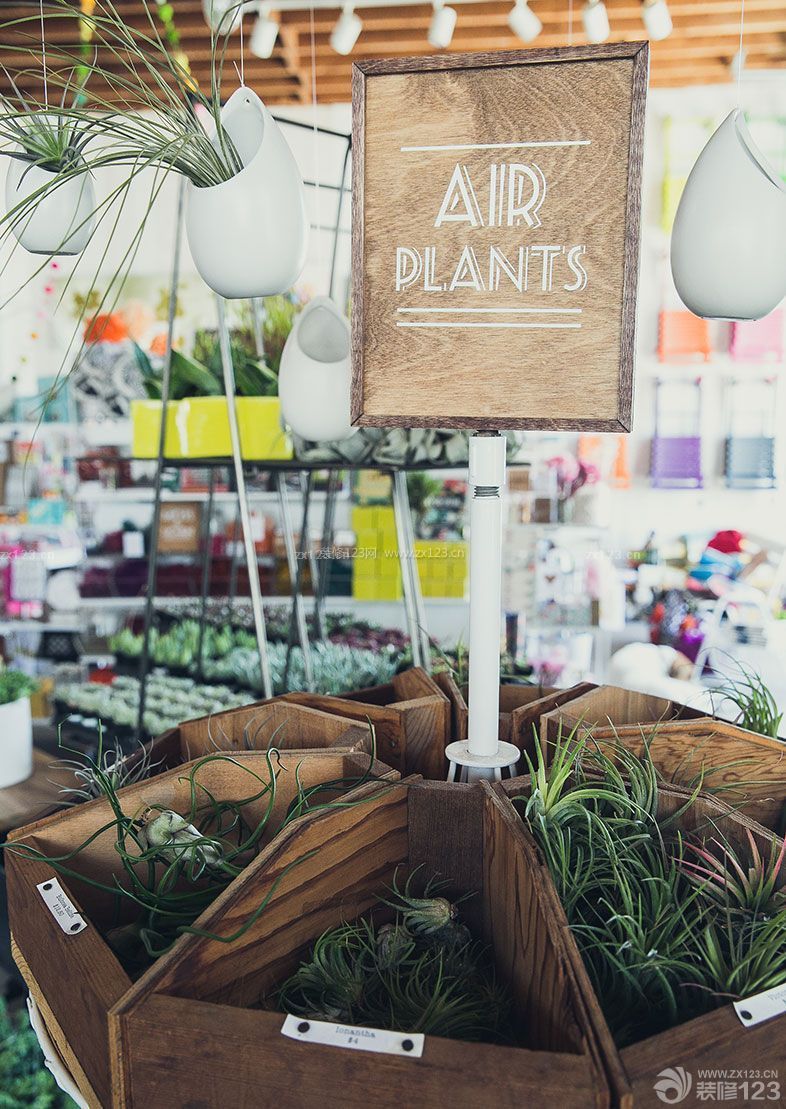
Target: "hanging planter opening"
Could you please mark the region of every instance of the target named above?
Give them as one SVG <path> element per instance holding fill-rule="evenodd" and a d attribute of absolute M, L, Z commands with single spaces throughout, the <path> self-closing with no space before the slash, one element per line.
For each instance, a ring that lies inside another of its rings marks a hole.
<path fill-rule="evenodd" d="M 275 120 L 255 92 L 244 86 L 234 92 L 221 111 L 222 126 L 244 166 L 232 179 L 203 189 L 189 182 L 186 227 L 189 248 L 200 275 L 215 293 L 229 299 L 265 297 L 286 291 L 296 282 L 305 264 L 308 228 L 303 182 L 294 157 Z M 213 135 L 213 143 L 219 147 L 219 136 Z"/>

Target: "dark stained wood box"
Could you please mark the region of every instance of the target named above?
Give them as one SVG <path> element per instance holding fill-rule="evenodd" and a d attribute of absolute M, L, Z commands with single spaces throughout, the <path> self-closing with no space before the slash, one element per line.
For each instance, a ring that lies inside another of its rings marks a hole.
<path fill-rule="evenodd" d="M 374 792 L 367 805 L 326 813 L 282 835 L 244 873 L 202 922 L 212 930 L 229 934 L 265 894 L 272 893 L 268 907 L 246 934 L 232 946 L 192 935 L 181 940 L 175 958 L 159 965 L 116 1004 L 110 1016 L 116 1106 L 131 1109 L 165 1106 L 270 1106 L 297 1109 L 325 1104 L 351 1107 L 452 1106 L 475 1109 L 487 1105 L 591 1109 L 609 1104 L 609 1089 L 587 1009 L 593 1002 L 576 949 L 565 943 L 564 924 L 553 912 L 554 890 L 543 881 L 543 869 L 517 817 L 486 783 L 471 787 L 408 780 Z M 271 996 L 325 930 L 365 913 L 378 901 L 400 866 L 444 876 L 454 892 L 476 891 L 464 915 L 491 946 L 498 972 L 512 987 L 521 1046 L 480 1045 L 427 1036 L 421 1060 L 297 1042 L 282 1036 L 283 1013 L 259 1007 L 261 998 Z"/>
<path fill-rule="evenodd" d="M 561 727 L 563 739 L 575 727 L 577 737 L 591 734 L 594 743 L 620 743 L 640 756 L 647 746 L 655 766 L 666 782 L 687 785 L 702 783 L 704 789 L 718 794 L 736 808 L 743 808 L 747 816 L 782 834 L 786 817 L 786 743 L 756 734 L 672 701 L 606 686 L 601 687 L 545 715 L 543 732 L 550 744 L 555 742 Z"/>
<path fill-rule="evenodd" d="M 448 775 L 444 751 L 451 739 L 451 710 L 448 698 L 432 678 L 421 668 L 412 668 L 394 676 L 390 683 L 336 696 L 296 693 L 285 694 L 282 699 L 326 712 L 348 717 L 362 724 L 372 723 L 376 732 L 377 752 L 379 759 L 405 774 L 418 773 L 429 779 L 442 780 Z"/>
<path fill-rule="evenodd" d="M 218 750 L 226 751 L 263 750 L 273 747 L 282 750 L 321 750 L 372 751 L 372 733 L 367 724 L 276 697 L 187 721 L 167 731 L 152 741 L 150 749 L 153 762 L 159 764 L 153 774 Z"/>
<path fill-rule="evenodd" d="M 79 880 L 79 876 L 108 883 L 120 871 L 115 850 L 115 828 L 109 802 L 103 798 L 55 814 L 13 833 L 5 852 L 10 924 L 19 968 L 44 1017 L 46 1026 L 91 1109 L 109 1109 L 111 1102 L 107 1013 L 132 988 L 130 979 L 100 932 L 115 923 L 113 897 Z M 215 797 L 234 800 L 256 796 L 270 778 L 267 755 L 260 753 L 239 753 L 227 758 L 187 764 L 120 791 L 121 810 L 131 818 L 152 804 L 188 814 L 190 807 L 190 768 L 197 767 L 193 780 Z M 277 757 L 276 796 L 268 829 L 278 828 L 298 790 L 298 780 L 304 788 L 342 778 L 362 779 L 368 772 L 390 781 L 400 776 L 379 762 L 372 763 L 365 753 L 306 751 L 281 752 Z M 67 935 L 56 922 L 35 887 L 55 876 L 89 926 L 75 935 Z M 56 857 L 72 855 L 67 865 L 75 874 L 74 878 L 57 874 L 51 865 L 18 853 L 25 844 Z M 260 819 L 269 801 L 267 794 L 249 805 L 248 818 Z M 175 955 L 177 944 L 139 979 L 137 986 Z M 292 823 L 304 824 L 316 817 L 311 813 Z M 227 890 L 217 900 L 225 900 Z"/>
<path fill-rule="evenodd" d="M 605 1063 L 614 1099 L 618 1105 L 640 1109 L 660 1109 L 664 1103 L 653 1089 L 660 1073 L 667 1067 L 681 1066 L 691 1074 L 694 1084 L 692 1094 L 679 1103 L 690 1107 L 704 1103 L 696 1099 L 696 1082 L 699 1072 L 775 1069 L 782 1075 L 786 1066 L 786 1015 L 746 1029 L 730 1004 L 624 1048 L 617 1050 L 597 999 L 587 1009 Z M 773 843 L 778 850 L 783 842 L 769 830 L 716 798 L 702 794 L 678 819 L 683 830 L 712 836 L 722 834 L 743 859 L 750 856 L 749 831 L 761 852 L 766 859 Z M 663 785 L 660 789 L 660 811 L 667 815 L 677 813 L 689 800 L 693 791 L 683 787 Z M 542 878 L 554 895 L 553 915 L 559 920 L 566 946 L 572 948 L 576 944 L 545 865 Z M 510 799 L 529 792 L 529 778 L 516 778 L 497 784 L 494 788 L 498 795 Z M 534 852 L 539 852 L 528 830 L 519 822 Z M 786 886 L 786 874 L 781 872 L 779 886 Z M 740 1098 L 739 1105 L 753 1104 Z"/>

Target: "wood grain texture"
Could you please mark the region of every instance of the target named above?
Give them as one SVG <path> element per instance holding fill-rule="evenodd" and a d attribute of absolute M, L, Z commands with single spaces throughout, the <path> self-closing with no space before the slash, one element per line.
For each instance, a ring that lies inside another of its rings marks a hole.
<path fill-rule="evenodd" d="M 111 885 L 118 871 L 113 816 L 107 800 L 99 799 L 50 816 L 19 830 L 5 851 L 10 923 L 21 957 L 56 1024 L 103 1109 L 111 1104 L 107 1032 L 107 1011 L 128 992 L 131 982 L 100 932 L 116 923 L 114 898 L 73 877 L 59 876 L 60 884 L 88 922 L 88 928 L 75 935 L 66 935 L 55 922 L 35 887 L 55 874 L 51 865 L 22 854 L 27 846 L 55 857 L 65 855 L 86 844 L 67 864 L 80 876 Z M 297 791 L 298 778 L 303 788 L 344 777 L 361 778 L 369 769 L 369 757 L 362 753 L 282 751 L 271 827 L 278 826 Z M 215 797 L 238 799 L 257 795 L 268 768 L 264 754 L 246 753 L 200 765 L 195 780 Z M 120 791 L 120 803 L 126 816 L 136 815 L 150 804 L 188 813 L 190 788 L 187 765 Z M 376 762 L 370 772 L 390 780 L 398 775 Z M 262 815 L 265 799 L 248 806 L 248 818 Z M 148 974 L 163 972 L 172 952 L 159 959 Z M 309 814 L 296 822 L 299 827 L 313 818 Z"/>
<path fill-rule="evenodd" d="M 565 968 L 560 928 L 541 927 L 549 911 L 540 901 L 543 884 L 528 871 L 542 867 L 534 854 L 525 855 L 520 827 L 489 788 L 406 781 L 370 798 L 364 808 L 324 814 L 281 837 L 220 905 L 212 924 L 228 927 L 242 899 L 248 908 L 292 860 L 303 859 L 304 849 L 318 845 L 318 854 L 287 871 L 251 937 L 241 938 L 236 955 L 215 950 L 214 940 L 185 936 L 169 966 L 130 991 L 110 1014 L 113 1069 L 118 1077 L 119 1106 L 130 1109 L 175 1105 L 212 1109 L 227 1104 L 256 1108 L 263 1089 L 266 1103 L 308 1107 L 318 1104 L 385 1106 L 413 1104 L 441 1107 L 449 1090 L 451 1103 L 468 1108 L 486 1104 L 492 1080 L 494 1104 L 593 1107 L 609 1106 L 608 1087 L 591 1045 L 592 1033 L 571 967 Z M 282 1014 L 246 1007 L 280 982 L 323 928 L 361 914 L 374 903 L 398 866 L 444 875 L 451 891 L 475 890 L 477 926 L 494 948 L 500 969 L 510 973 L 518 1015 L 527 1017 L 525 1047 L 497 1047 L 428 1037 L 423 1058 L 417 1061 L 294 1043 L 280 1037 Z M 193 1064 L 193 1043 L 202 1043 L 198 1075 Z"/>
<path fill-rule="evenodd" d="M 602 1056 L 617 1104 L 653 1109 L 662 1103 L 652 1089 L 659 1073 L 667 1065 L 682 1065 L 694 1075 L 701 1069 L 721 1068 L 729 1070 L 783 1067 L 786 1063 L 786 1020 L 774 1020 L 753 1029 L 744 1029 L 731 1004 L 621 1050 L 617 1050 L 596 998 L 587 1011 L 596 1039 L 602 1046 Z M 686 832 L 725 837 L 744 859 L 750 852 L 749 833 L 764 857 L 779 851 L 783 841 L 766 828 L 716 797 L 702 795 L 686 808 L 693 793 L 690 789 L 678 786 L 660 786 L 660 812 L 665 816 L 677 814 L 679 826 Z M 522 777 L 498 784 L 495 789 L 498 795 L 509 799 L 530 793 L 529 778 Z M 563 912 L 551 916 L 561 915 L 564 925 L 563 939 L 574 961 L 581 958 Z M 556 900 L 556 892 L 544 866 L 544 878 Z M 521 824 L 526 839 L 537 849 L 526 827 Z M 583 972 L 584 987 L 592 992 L 587 975 Z M 777 885 L 786 887 L 786 875 L 781 874 Z M 694 1098 L 688 1104 L 698 1104 Z"/>
<path fill-rule="evenodd" d="M 419 1060 L 361 1053 L 285 1040 L 280 1033 L 283 1017 L 277 1013 L 244 1010 L 156 994 L 123 1018 L 115 1032 L 115 1053 L 134 1060 L 132 1081 L 122 1109 L 224 1109 L 260 1109 L 264 1105 L 285 1109 L 341 1109 L 398 1109 L 415 1104 L 432 1109 L 450 1104 L 458 1109 L 479 1109 L 488 1105 L 511 1107 L 530 1105 L 543 1109 L 588 1109 L 598 1103 L 592 1092 L 592 1069 L 586 1056 L 544 1052 L 518 1052 L 527 1057 L 519 1066 L 511 1065 L 511 1049 L 485 1044 L 460 1045 L 437 1037 L 429 1038 L 425 1055 Z M 194 1042 L 200 1043 L 199 1068 L 193 1065 Z"/>
<path fill-rule="evenodd" d="M 353 69 L 354 192 L 353 247 L 353 422 L 367 425 L 628 430 L 631 416 L 643 118 L 647 68 L 647 44 L 615 44 L 598 47 L 361 62 Z M 542 204 L 534 214 L 500 216 L 493 184 L 513 161 L 540 179 Z M 397 282 L 397 248 L 410 251 L 406 264 L 422 268 L 417 280 Z M 519 248 L 526 251 L 526 290 L 515 288 Z M 491 249 L 514 261 L 513 271 L 491 267 Z M 550 263 L 535 274 L 545 244 L 558 247 Z M 455 169 L 458 204 L 442 205 Z M 566 260 L 574 246 L 587 281 Z M 447 221 L 471 209 L 473 223 Z"/>
<path fill-rule="evenodd" d="M 360 722 L 371 722 L 375 728 L 378 758 L 403 773 L 418 773 L 429 779 L 442 780 L 448 771 L 443 753 L 451 735 L 451 709 L 448 697 L 430 676 L 421 668 L 412 668 L 394 676 L 390 683 L 344 694 L 338 697 L 303 693 L 286 694 L 283 699 L 330 713 L 337 713 Z"/>

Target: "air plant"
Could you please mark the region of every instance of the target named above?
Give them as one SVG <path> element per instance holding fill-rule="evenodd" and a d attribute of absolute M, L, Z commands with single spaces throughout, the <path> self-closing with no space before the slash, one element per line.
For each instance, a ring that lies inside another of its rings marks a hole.
<path fill-rule="evenodd" d="M 79 785 L 61 788 L 59 792 L 67 806 L 72 806 L 105 795 L 107 784 L 116 792 L 125 787 L 147 779 L 163 760 L 153 761 L 151 749 L 143 744 L 139 744 L 138 757 L 132 758 L 126 754 L 117 739 L 110 746 L 104 747 L 103 727 L 99 726 L 99 748 L 95 763 L 78 759 L 62 759 L 49 768 L 60 770 L 71 770 Z"/>
<path fill-rule="evenodd" d="M 362 804 L 365 797 L 347 798 L 346 791 L 374 780 L 371 758 L 365 772 L 313 787 L 304 787 L 296 770 L 296 798 L 278 826 L 272 827 L 281 764 L 276 749 L 265 752 L 263 773 L 257 772 L 252 765 L 222 753 L 209 754 L 185 766 L 183 776 L 190 801 L 186 810 L 180 812 L 152 803 L 128 814 L 110 773 L 106 775 L 100 744 L 97 759 L 83 758 L 109 807 L 112 817 L 64 855 L 52 856 L 25 841 L 8 844 L 5 850 L 44 862 L 70 882 L 82 884 L 111 896 L 119 917 L 131 915 L 131 921 L 109 928 L 105 936 L 130 974 L 140 971 L 171 947 L 180 934 L 195 933 L 227 944 L 242 936 L 265 909 L 278 883 L 231 935 L 217 935 L 198 929 L 198 917 L 243 870 L 261 849 L 262 841 L 303 814 L 317 809 Z M 103 881 L 79 869 L 79 856 L 91 843 L 102 835 L 112 836 L 119 869 Z M 223 761 L 247 776 L 248 788 L 238 797 L 222 799 L 215 796 L 200 779 L 204 767 Z"/>
<path fill-rule="evenodd" d="M 468 929 L 457 920 L 457 906 L 441 896 L 430 896 L 437 888 L 434 882 L 427 883 L 422 899 L 411 896 L 411 875 L 402 892 L 394 880 L 390 895 L 380 897 L 380 905 L 396 909 L 394 920 L 379 924 L 370 916 L 325 932 L 316 941 L 310 955 L 280 988 L 275 1001 L 278 1007 L 293 1015 L 412 1033 L 423 1033 L 465 1040 L 501 1042 L 509 1038 L 511 999 L 508 990 L 496 981 L 486 948 L 473 940 Z"/>
<path fill-rule="evenodd" d="M 779 730 L 784 714 L 778 711 L 778 704 L 773 694 L 761 676 L 743 664 L 738 662 L 740 676 L 736 678 L 730 676 L 712 692 L 732 703 L 738 710 L 733 722 L 745 729 L 770 738 L 779 738 Z"/>
<path fill-rule="evenodd" d="M 539 845 L 616 1041 L 622 1046 L 779 982 L 786 977 L 786 899 L 784 892 L 786 847 L 773 835 L 770 852 L 764 852 L 749 831 L 746 858 L 711 823 L 709 836 L 700 834 L 707 821 L 688 835 L 681 830 L 681 818 L 694 807 L 704 783 L 701 775 L 677 811 L 667 816 L 662 810 L 659 779 L 646 742 L 641 758 L 615 742 L 595 743 L 580 722 L 568 735 L 559 735 L 548 766 L 538 745 L 527 792 L 513 802 Z"/>

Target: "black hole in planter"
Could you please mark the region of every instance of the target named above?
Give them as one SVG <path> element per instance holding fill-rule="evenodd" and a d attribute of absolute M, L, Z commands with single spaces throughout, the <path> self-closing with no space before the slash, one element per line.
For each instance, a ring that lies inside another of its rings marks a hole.
<path fill-rule="evenodd" d="M 79 923 L 75 922 L 75 923 L 71 925 L 70 931 L 75 932 L 79 930 L 81 926 Z"/>
<path fill-rule="evenodd" d="M 308 1032 L 310 1028 L 310 1025 L 308 1021 L 303 1021 L 298 1024 L 297 1029 L 300 1033 L 304 1033 Z"/>
<path fill-rule="evenodd" d="M 50 882 L 46 882 L 42 887 L 43 890 L 46 891 L 50 890 L 52 887 L 52 883 Z"/>
<path fill-rule="evenodd" d="M 410 1039 L 406 1039 L 402 1041 L 401 1046 L 403 1050 L 407 1052 L 411 1051 L 414 1047 L 414 1042 Z"/>
<path fill-rule="evenodd" d="M 740 1016 L 745 1020 L 753 1020 L 752 1015 L 749 1011 L 745 1010 L 740 1010 Z"/>

